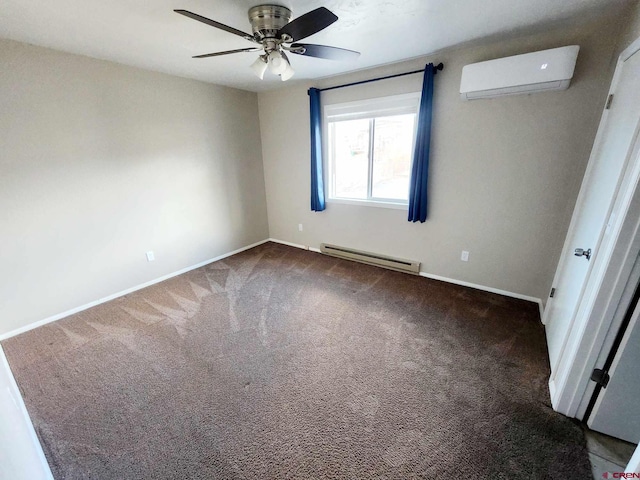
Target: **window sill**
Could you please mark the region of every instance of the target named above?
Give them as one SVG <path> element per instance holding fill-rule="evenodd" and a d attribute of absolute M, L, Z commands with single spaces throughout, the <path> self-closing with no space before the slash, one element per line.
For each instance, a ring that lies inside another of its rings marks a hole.
<path fill-rule="evenodd" d="M 403 210 L 408 211 L 408 204 L 368 200 L 343 199 L 341 198 L 331 198 L 327 199 L 327 203 L 333 204 L 337 204 L 354 205 L 372 207 L 392 209 Z"/>

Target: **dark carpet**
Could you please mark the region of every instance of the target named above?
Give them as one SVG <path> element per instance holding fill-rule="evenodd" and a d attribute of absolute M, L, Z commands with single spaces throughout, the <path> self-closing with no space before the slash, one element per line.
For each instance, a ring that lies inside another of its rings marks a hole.
<path fill-rule="evenodd" d="M 591 472 L 581 427 L 550 409 L 546 383 L 549 375 L 544 333 L 535 304 L 275 244 L 266 244 L 2 342 L 48 460 L 56 479 L 285 479 L 289 478 L 400 479 L 588 479 Z"/>

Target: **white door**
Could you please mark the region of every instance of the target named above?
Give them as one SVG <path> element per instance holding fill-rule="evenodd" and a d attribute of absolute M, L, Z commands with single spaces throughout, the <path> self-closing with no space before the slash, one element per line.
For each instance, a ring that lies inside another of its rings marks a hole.
<path fill-rule="evenodd" d="M 634 443 L 640 443 L 640 320 L 640 302 L 636 307 L 614 360 L 609 370 L 610 379 L 606 387 L 601 390 L 587 423 L 591 429 Z"/>
<path fill-rule="evenodd" d="M 635 53 L 624 62 L 606 121 L 598 134 L 576 205 L 562 256 L 553 285 L 555 292 L 553 298 L 549 298 L 544 317 L 552 375 L 556 372 L 572 328 L 577 309 L 592 266 L 597 257 L 599 247 L 612 211 L 620 183 L 624 175 L 640 118 L 640 53 Z M 591 257 L 574 255 L 574 250 L 579 248 L 585 251 L 591 250 Z"/>
<path fill-rule="evenodd" d="M 576 312 L 593 263 L 597 261 L 598 249 L 610 215 L 635 137 L 640 116 L 640 53 L 635 53 L 624 62 L 606 120 L 598 134 L 576 205 L 559 266 L 554 281 L 555 295 L 548 300 L 544 319 L 551 366 L 552 378 L 561 360 L 566 343 L 572 328 Z M 576 256 L 572 253 L 579 248 L 592 251 L 590 261 L 586 255 Z"/>

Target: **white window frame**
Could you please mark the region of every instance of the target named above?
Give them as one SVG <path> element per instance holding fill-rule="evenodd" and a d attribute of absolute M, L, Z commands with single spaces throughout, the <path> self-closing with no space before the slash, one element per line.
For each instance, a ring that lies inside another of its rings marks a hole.
<path fill-rule="evenodd" d="M 411 151 L 415 149 L 415 143 L 417 127 L 417 115 L 419 110 L 420 92 L 381 97 L 344 103 L 331 104 L 323 106 L 323 148 L 324 152 L 323 159 L 325 170 L 327 174 L 327 203 L 359 205 L 407 210 L 409 201 L 377 198 L 358 199 L 334 197 L 335 174 L 330 153 L 329 136 L 329 123 L 337 121 L 377 118 L 387 116 L 410 114 L 416 114 Z M 373 173 L 371 163 L 369 169 L 369 176 Z"/>

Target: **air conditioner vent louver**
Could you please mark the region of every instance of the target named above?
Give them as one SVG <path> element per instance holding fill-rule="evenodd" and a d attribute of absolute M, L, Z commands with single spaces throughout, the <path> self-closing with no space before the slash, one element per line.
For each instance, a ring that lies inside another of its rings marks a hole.
<path fill-rule="evenodd" d="M 420 270 L 420 262 L 416 261 L 392 257 L 379 254 L 352 249 L 345 247 L 338 246 L 322 243 L 320 249 L 322 253 L 332 256 L 391 269 L 393 270 L 415 274 L 418 274 Z"/>

